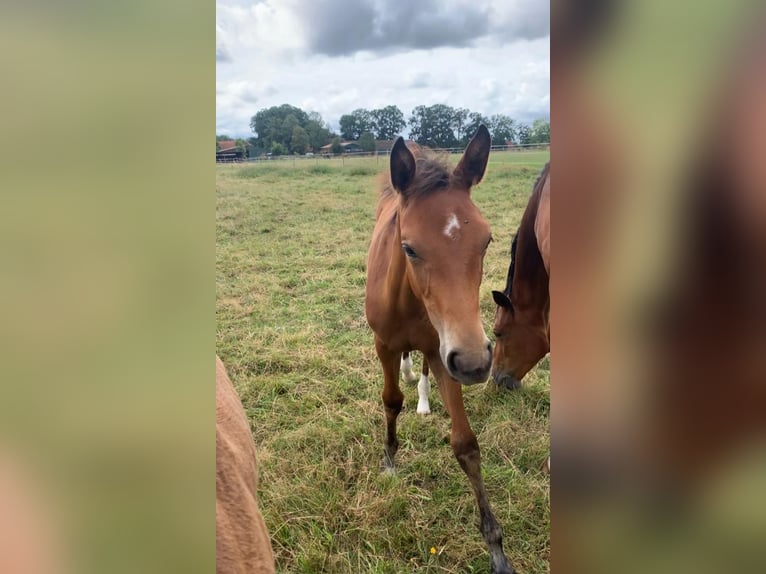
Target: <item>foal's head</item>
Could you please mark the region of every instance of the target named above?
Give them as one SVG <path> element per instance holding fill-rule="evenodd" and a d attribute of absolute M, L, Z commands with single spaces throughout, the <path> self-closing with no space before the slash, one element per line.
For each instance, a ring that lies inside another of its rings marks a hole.
<path fill-rule="evenodd" d="M 391 151 L 390 171 L 392 186 L 399 195 L 399 237 L 405 261 L 408 282 L 416 297 L 423 302 L 429 318 L 439 337 L 439 351 L 443 363 L 452 377 L 463 384 L 474 384 L 487 380 L 491 365 L 492 349 L 481 323 L 479 308 L 479 289 L 482 277 L 483 259 L 491 238 L 490 227 L 470 198 L 471 187 L 481 180 L 486 168 L 491 143 L 488 128 L 481 126 L 454 170 L 420 152 L 413 154 L 400 137 Z"/>

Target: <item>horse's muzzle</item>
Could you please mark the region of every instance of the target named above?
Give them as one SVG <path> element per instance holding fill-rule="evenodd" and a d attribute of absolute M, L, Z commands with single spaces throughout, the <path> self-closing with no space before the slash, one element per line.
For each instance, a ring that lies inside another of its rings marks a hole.
<path fill-rule="evenodd" d="M 451 350 L 447 355 L 445 363 L 450 375 L 459 382 L 464 385 L 471 385 L 486 382 L 490 374 L 492 359 L 492 353 L 491 344 L 487 343 L 486 355 L 483 359 L 476 360 L 475 356 L 455 350 Z"/>
<path fill-rule="evenodd" d="M 498 386 L 507 388 L 509 390 L 514 390 L 522 388 L 522 383 L 516 378 L 509 374 L 499 373 L 495 370 L 492 374 L 493 382 Z"/>

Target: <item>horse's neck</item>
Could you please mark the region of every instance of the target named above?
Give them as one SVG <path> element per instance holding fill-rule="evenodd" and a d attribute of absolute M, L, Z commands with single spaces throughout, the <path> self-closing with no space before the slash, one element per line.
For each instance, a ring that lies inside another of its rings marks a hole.
<path fill-rule="evenodd" d="M 549 305 L 548 275 L 538 243 L 535 230 L 540 198 L 540 189 L 535 189 L 536 197 L 532 197 L 528 207 L 523 216 L 519 230 L 514 274 L 512 280 L 511 290 L 514 307 L 522 311 L 539 312 L 545 315 Z"/>
<path fill-rule="evenodd" d="M 538 203 L 537 211 L 534 224 L 534 229 L 537 247 L 539 251 L 547 274 L 550 275 L 550 189 L 549 174 L 546 174 L 542 187 Z"/>
<path fill-rule="evenodd" d="M 548 276 L 534 234 L 530 235 L 524 238 L 519 238 L 517 258 L 511 291 L 513 295 L 513 302 L 515 308 L 531 310 L 542 310 L 548 303 L 549 298 L 548 289 Z"/>

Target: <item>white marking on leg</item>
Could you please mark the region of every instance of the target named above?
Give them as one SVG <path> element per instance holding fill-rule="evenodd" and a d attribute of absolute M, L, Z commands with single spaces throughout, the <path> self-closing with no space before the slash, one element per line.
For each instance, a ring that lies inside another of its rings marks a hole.
<path fill-rule="evenodd" d="M 429 396 L 430 390 L 430 386 L 428 378 L 426 375 L 422 374 L 418 386 L 418 397 L 419 395 L 417 410 L 417 414 L 430 414 Z"/>
<path fill-rule="evenodd" d="M 417 379 L 417 375 L 413 373 L 412 368 L 412 362 L 411 355 L 408 355 L 405 359 L 404 355 L 401 360 L 400 367 L 402 375 L 403 380 L 407 383 L 414 383 Z"/>
<path fill-rule="evenodd" d="M 457 239 L 457 232 L 460 228 L 457 216 L 453 213 L 447 218 L 447 223 L 444 229 L 444 234 L 448 237 L 452 239 Z"/>

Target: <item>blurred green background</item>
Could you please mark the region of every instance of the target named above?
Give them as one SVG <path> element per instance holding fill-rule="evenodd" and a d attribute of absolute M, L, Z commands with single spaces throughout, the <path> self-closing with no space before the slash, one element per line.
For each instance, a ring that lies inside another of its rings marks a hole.
<path fill-rule="evenodd" d="M 44 499 L 55 536 L 67 552 L 53 563 L 77 572 L 211 572 L 214 567 L 214 405 L 213 396 L 215 221 L 215 170 L 209 141 L 214 130 L 214 3 L 140 2 L 122 3 L 72 2 L 5 5 L 0 23 L 0 59 L 3 78 L 0 153 L 3 180 L 0 204 L 0 348 L 5 355 L 0 401 L 0 469 L 13 458 L 39 481 L 31 502 Z"/>

